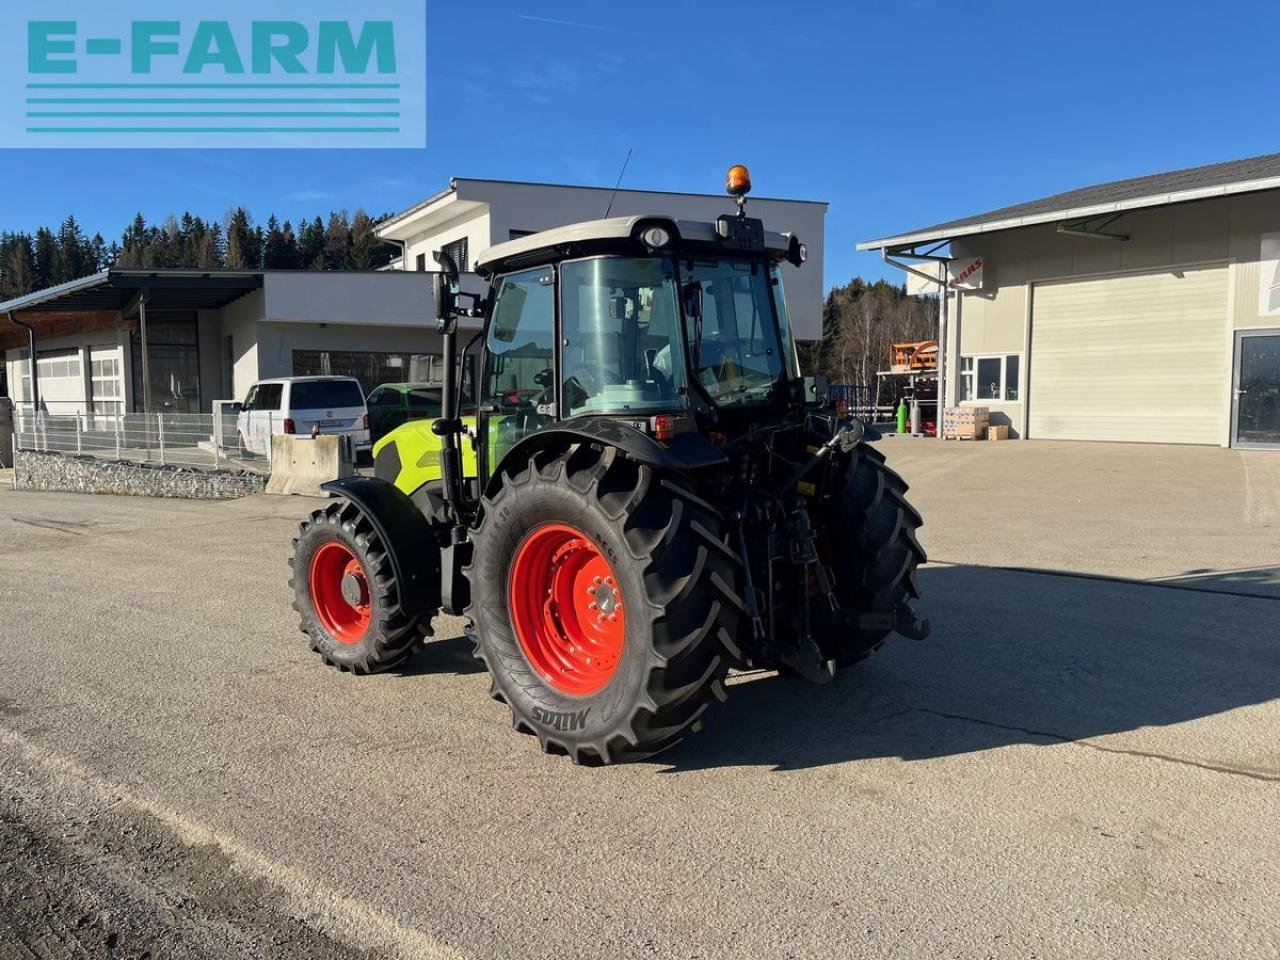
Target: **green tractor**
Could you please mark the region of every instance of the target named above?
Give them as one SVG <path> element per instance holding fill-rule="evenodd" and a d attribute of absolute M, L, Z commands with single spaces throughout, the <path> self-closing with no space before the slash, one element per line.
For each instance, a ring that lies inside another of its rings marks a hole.
<path fill-rule="evenodd" d="M 476 270 L 490 283 L 487 296 L 461 293 L 456 265 L 437 253 L 436 305 L 447 377 L 439 420 L 404 424 L 375 447 L 375 475 L 326 483 L 335 500 L 302 523 L 291 562 L 296 607 L 312 647 L 329 665 L 371 673 L 399 664 L 427 636 L 436 613 L 465 616 L 476 656 L 489 669 L 492 696 L 508 705 L 516 730 L 536 736 L 543 749 L 589 765 L 637 760 L 668 749 L 697 727 L 709 706 L 723 699 L 730 667 L 774 668 L 821 684 L 878 648 L 891 632 L 920 639 L 929 631 L 910 611 L 923 552 L 915 536 L 922 519 L 906 500 L 906 485 L 871 445 L 872 429 L 827 408 L 823 383 L 800 375 L 778 267 L 805 262 L 806 248 L 795 236 L 771 232 L 744 211 L 749 175 L 735 166 L 727 184 L 738 210 L 711 223 L 652 216 L 615 218 L 566 226 L 499 244 L 481 255 Z M 480 343 L 475 416 L 460 416 L 461 372 Z M 460 317 L 482 319 L 484 328 L 459 352 L 457 326 Z"/>

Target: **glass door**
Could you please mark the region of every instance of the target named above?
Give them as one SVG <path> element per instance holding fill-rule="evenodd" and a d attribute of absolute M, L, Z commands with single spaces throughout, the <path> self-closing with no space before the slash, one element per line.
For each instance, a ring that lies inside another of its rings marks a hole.
<path fill-rule="evenodd" d="M 1233 444 L 1237 446 L 1280 448 L 1280 331 L 1274 332 L 1238 333 L 1236 338 L 1233 416 Z"/>

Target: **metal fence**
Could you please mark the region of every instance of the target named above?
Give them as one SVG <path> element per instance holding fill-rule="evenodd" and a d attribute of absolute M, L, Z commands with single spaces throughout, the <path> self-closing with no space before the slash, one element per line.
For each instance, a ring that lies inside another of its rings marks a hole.
<path fill-rule="evenodd" d="M 890 405 L 880 405 L 877 386 L 861 384 L 828 384 L 828 402 L 833 406 L 842 404 L 849 415 L 870 422 L 884 422 L 892 419 L 894 408 Z"/>
<path fill-rule="evenodd" d="M 234 414 L 156 413 L 152 414 L 98 413 L 85 411 L 54 413 L 27 405 L 14 409 L 14 446 L 16 451 L 53 452 L 112 460 L 206 469 L 247 469 L 262 472 L 269 471 L 271 423 L 266 424 L 266 434 L 251 451 L 244 449 Z"/>

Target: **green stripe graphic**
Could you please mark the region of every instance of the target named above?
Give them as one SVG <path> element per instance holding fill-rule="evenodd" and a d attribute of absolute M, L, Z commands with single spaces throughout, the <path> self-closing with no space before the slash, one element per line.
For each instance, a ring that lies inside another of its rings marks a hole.
<path fill-rule="evenodd" d="M 98 133 L 102 134 L 133 133 L 139 134 L 156 133 L 315 133 L 337 134 L 400 133 L 400 127 L 183 127 L 26 127 L 25 133 Z"/>
<path fill-rule="evenodd" d="M 175 83 L 138 82 L 134 83 L 27 83 L 27 89 L 318 89 L 399 89 L 400 83 L 294 83 L 280 82 L 258 83 Z"/>
<path fill-rule="evenodd" d="M 106 111 L 71 111 L 67 112 L 45 111 L 27 111 L 27 118 L 241 118 L 392 118 L 399 117 L 399 111 L 331 111 L 317 112 L 295 111 Z"/>
<path fill-rule="evenodd" d="M 326 97 L 171 97 L 48 97 L 27 97 L 26 104 L 312 104 L 316 105 L 339 104 L 400 104 L 399 97 L 342 98 Z"/>

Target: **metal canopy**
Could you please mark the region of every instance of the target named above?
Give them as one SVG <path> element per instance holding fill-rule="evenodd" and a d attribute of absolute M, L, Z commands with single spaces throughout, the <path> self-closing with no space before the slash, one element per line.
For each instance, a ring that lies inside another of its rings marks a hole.
<path fill-rule="evenodd" d="M 0 315 L 11 313 L 33 314 L 108 311 L 124 311 L 140 290 L 150 290 L 149 306 L 154 311 L 219 309 L 263 285 L 263 272 L 158 270 L 108 270 L 97 274 L 0 303 Z"/>

